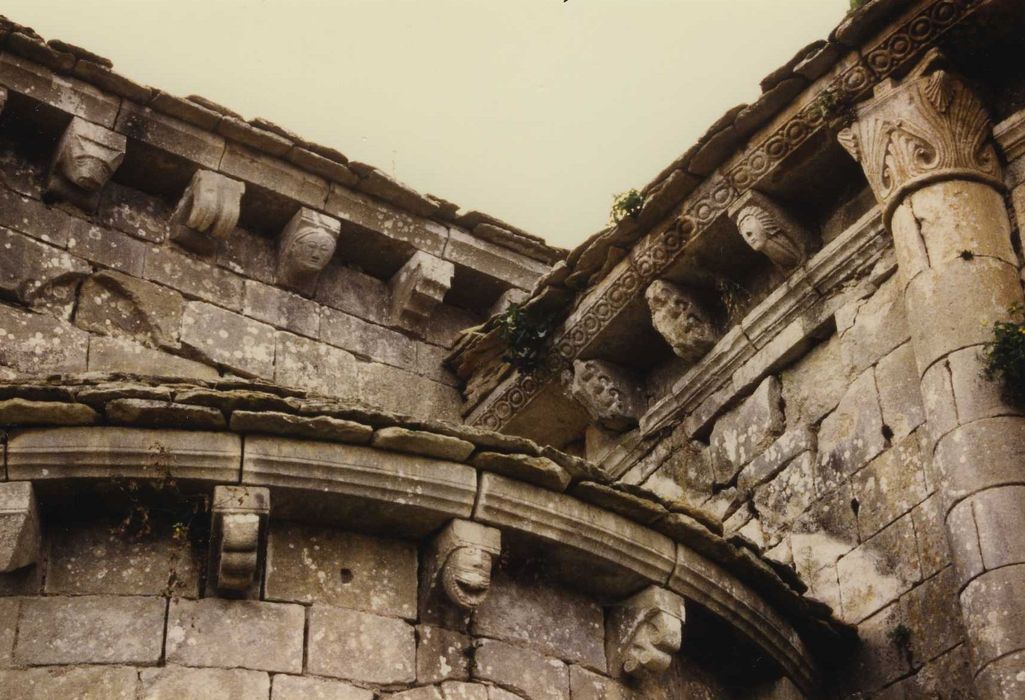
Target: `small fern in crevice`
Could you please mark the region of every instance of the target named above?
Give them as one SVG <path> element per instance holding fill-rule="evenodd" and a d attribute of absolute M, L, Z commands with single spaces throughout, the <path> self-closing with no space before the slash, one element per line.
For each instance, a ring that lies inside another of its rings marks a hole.
<path fill-rule="evenodd" d="M 550 318 L 536 318 L 519 304 L 513 303 L 498 319 L 500 336 L 507 347 L 501 359 L 520 371 L 531 372 L 540 367 L 544 358 L 545 346 L 552 329 Z"/>
<path fill-rule="evenodd" d="M 1020 407 L 1025 407 L 1025 308 L 1020 303 L 1008 309 L 1012 320 L 994 322 L 993 327 L 993 339 L 986 344 L 983 351 L 984 374 L 987 379 L 1001 382 L 1005 398 L 1010 402 Z"/>
<path fill-rule="evenodd" d="M 625 219 L 630 218 L 635 218 L 642 208 L 644 199 L 640 192 L 636 189 L 632 189 L 614 196 L 609 221 L 610 225 L 618 224 Z"/>

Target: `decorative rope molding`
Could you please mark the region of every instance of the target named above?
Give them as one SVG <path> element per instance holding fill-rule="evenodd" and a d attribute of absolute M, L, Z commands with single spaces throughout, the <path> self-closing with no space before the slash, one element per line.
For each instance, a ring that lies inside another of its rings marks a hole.
<path fill-rule="evenodd" d="M 639 292 L 676 262 L 734 201 L 772 173 L 782 161 L 824 127 L 826 120 L 821 105 L 826 98 L 840 104 L 851 104 L 870 93 L 874 86 L 895 72 L 984 4 L 986 0 L 935 0 L 927 4 L 859 57 L 852 53 L 849 64 L 791 116 L 758 144 L 735 157 L 699 186 L 681 205 L 682 213 L 640 240 L 627 258 L 620 262 L 580 303 L 576 311 L 567 318 L 560 333 L 555 336 L 552 369 L 568 366 L 618 315 Z M 504 381 L 466 420 L 469 424 L 500 431 L 518 411 L 525 407 L 557 373 L 545 372 L 529 375 L 517 373 Z"/>

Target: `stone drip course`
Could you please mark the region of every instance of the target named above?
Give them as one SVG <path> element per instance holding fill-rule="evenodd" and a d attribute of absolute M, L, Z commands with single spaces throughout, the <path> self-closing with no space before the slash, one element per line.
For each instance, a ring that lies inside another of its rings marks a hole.
<path fill-rule="evenodd" d="M 83 375 L 57 375 L 39 379 L 0 382 L 0 430 L 6 430 L 11 437 L 41 428 L 103 426 L 168 430 L 216 431 L 350 444 L 471 465 L 474 469 L 568 495 L 663 534 L 715 562 L 752 587 L 772 605 L 785 613 L 802 632 L 835 640 L 846 640 L 850 631 L 835 619 L 827 605 L 802 595 L 806 589 L 793 570 L 760 556 L 747 542 L 722 539 L 721 523 L 685 504 L 662 500 L 641 488 L 615 484 L 593 464 L 530 441 L 455 424 L 426 421 L 265 384 L 241 380 L 197 382 L 124 375 L 95 373 Z"/>

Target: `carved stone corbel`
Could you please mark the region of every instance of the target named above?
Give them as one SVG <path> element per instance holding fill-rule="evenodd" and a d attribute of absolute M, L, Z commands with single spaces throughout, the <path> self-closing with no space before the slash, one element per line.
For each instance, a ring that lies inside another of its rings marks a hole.
<path fill-rule="evenodd" d="M 215 486 L 211 511 L 211 530 L 210 561 L 207 580 L 217 593 L 235 597 L 258 598 L 260 590 L 260 575 L 266 552 L 267 523 L 270 510 L 270 496 L 268 488 L 240 486 Z"/>
<path fill-rule="evenodd" d="M 453 263 L 436 257 L 423 251 L 417 251 L 392 278 L 389 284 L 391 291 L 391 322 L 416 331 L 423 330 L 437 305 L 441 302 L 451 286 L 451 282 L 455 271 Z"/>
<path fill-rule="evenodd" d="M 639 384 L 629 371 L 610 362 L 602 360 L 574 360 L 573 371 L 569 384 L 570 395 L 581 404 L 596 423 L 609 430 L 623 432 L 636 425 L 643 411 L 643 404 Z"/>
<path fill-rule="evenodd" d="M 47 187 L 45 194 L 47 201 L 66 200 L 85 210 L 94 211 L 98 204 L 100 191 L 123 161 L 128 141 L 125 136 L 75 116 L 64 132 L 51 163 Z"/>
<path fill-rule="evenodd" d="M 309 290 L 314 284 L 319 274 L 329 263 L 334 253 L 341 226 L 341 221 L 302 206 L 285 227 L 280 237 L 276 280 L 279 285 L 299 290 Z"/>
<path fill-rule="evenodd" d="M 651 586 L 612 607 L 609 611 L 606 624 L 606 650 L 610 673 L 615 677 L 627 676 L 639 679 L 649 679 L 666 671 L 682 645 L 682 633 L 685 616 L 684 602 L 682 597 L 666 589 L 655 586 Z"/>
<path fill-rule="evenodd" d="M 38 562 L 40 546 L 40 528 L 38 511 L 32 483 L 28 481 L 0 483 L 0 572 L 9 572 Z"/>
<path fill-rule="evenodd" d="M 172 222 L 178 225 L 172 227 L 171 238 L 182 246 L 201 253 L 212 252 L 218 240 L 226 239 L 232 232 L 237 224 L 240 212 L 241 198 L 245 191 L 245 183 L 208 170 L 197 170 L 171 217 Z"/>
<path fill-rule="evenodd" d="M 433 539 L 426 554 L 419 592 L 421 617 L 425 620 L 450 626 L 462 626 L 467 615 L 475 610 L 484 600 L 490 587 L 492 566 L 501 551 L 501 534 L 499 530 L 466 520 L 454 519 Z"/>
<path fill-rule="evenodd" d="M 871 189 L 883 208 L 885 225 L 889 228 L 893 212 L 906 194 L 935 181 L 958 179 L 981 181 L 1003 191 L 1002 168 L 992 142 L 989 117 L 983 105 L 965 84 L 942 68 L 945 59 L 937 49 L 932 49 L 908 76 L 900 83 L 890 80 L 877 85 L 872 99 L 858 106 L 856 122 L 838 133 L 839 143 L 861 164 Z"/>
<path fill-rule="evenodd" d="M 753 249 L 767 256 L 775 267 L 783 271 L 788 271 L 804 263 L 807 258 L 811 245 L 810 237 L 803 227 L 796 223 L 784 209 L 762 194 L 752 190 L 741 196 L 730 208 L 729 213 L 745 242 Z"/>
<path fill-rule="evenodd" d="M 710 350 L 717 340 L 718 334 L 710 316 L 698 299 L 691 291 L 665 280 L 656 280 L 649 285 L 645 295 L 652 317 L 653 326 L 670 346 L 675 354 L 689 363 L 695 363 Z"/>

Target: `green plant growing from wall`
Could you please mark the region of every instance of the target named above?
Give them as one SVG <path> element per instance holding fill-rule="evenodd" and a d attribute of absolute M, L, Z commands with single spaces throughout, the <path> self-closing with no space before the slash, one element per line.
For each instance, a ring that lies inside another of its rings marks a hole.
<path fill-rule="evenodd" d="M 1011 402 L 1019 406 L 1025 406 L 1025 308 L 1020 303 L 1008 309 L 1012 320 L 994 322 L 993 327 L 993 339 L 986 344 L 983 352 L 984 366 L 983 370 L 987 379 L 1001 382 L 1005 397 Z"/>
<path fill-rule="evenodd" d="M 498 319 L 500 336 L 506 347 L 502 359 L 517 369 L 526 372 L 531 372 L 538 368 L 543 360 L 546 342 L 552 330 L 551 320 L 547 318 L 538 318 L 519 304 L 513 303 Z"/>
<path fill-rule="evenodd" d="M 858 9 L 867 4 L 871 0 L 850 0 L 849 7 L 850 11 L 854 11 Z"/>
<path fill-rule="evenodd" d="M 643 202 L 643 197 L 637 189 L 633 188 L 625 192 L 618 194 L 613 197 L 613 202 L 610 213 L 609 224 L 617 224 L 628 218 L 635 218 L 642 208 Z"/>

